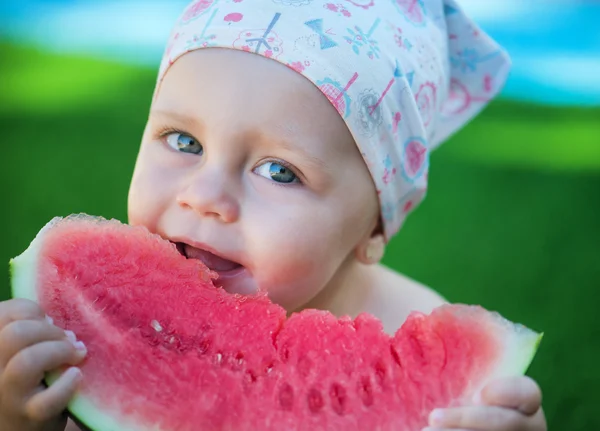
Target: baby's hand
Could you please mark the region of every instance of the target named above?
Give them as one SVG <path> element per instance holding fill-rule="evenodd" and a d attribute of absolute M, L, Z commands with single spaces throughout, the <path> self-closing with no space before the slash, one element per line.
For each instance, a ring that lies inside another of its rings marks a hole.
<path fill-rule="evenodd" d="M 537 384 L 531 379 L 527 377 L 518 377 L 498 380 L 486 386 L 481 392 L 480 399 L 475 406 L 435 410 L 430 414 L 429 426 L 422 431 L 525 431 L 547 431 L 547 426 L 541 406 L 541 392 Z"/>
<path fill-rule="evenodd" d="M 66 364 L 75 365 L 83 359 L 86 352 L 83 343 L 74 343 L 74 337 L 49 322 L 37 304 L 26 300 L 16 299 L 0 303 L 0 430 L 5 431 L 64 431 L 66 422 L 65 408 L 74 393 L 81 375 L 77 368 L 71 368 L 65 373 L 48 389 L 41 384 L 45 372 L 54 370 Z"/>

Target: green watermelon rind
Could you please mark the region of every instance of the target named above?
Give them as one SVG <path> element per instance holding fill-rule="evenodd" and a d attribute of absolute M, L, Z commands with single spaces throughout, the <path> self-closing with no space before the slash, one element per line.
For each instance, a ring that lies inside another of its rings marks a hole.
<path fill-rule="evenodd" d="M 496 316 L 496 323 L 503 327 L 508 335 L 504 337 L 505 347 L 501 360 L 494 364 L 493 370 L 483 384 L 498 378 L 525 374 L 537 351 L 544 334 L 535 332 L 524 326 L 513 323 L 496 313 L 491 313 Z M 64 218 L 60 217 L 55 217 L 42 228 L 26 250 L 20 255 L 10 260 L 9 265 L 10 269 L 12 296 L 38 302 L 36 288 L 37 284 L 36 277 L 37 271 L 31 271 L 38 266 L 38 257 L 45 233 Z M 105 409 L 99 409 L 87 398 L 77 392 L 68 405 L 68 411 L 80 424 L 91 430 L 100 431 L 165 431 L 157 426 L 150 428 L 146 424 L 142 425 L 133 422 L 124 417 L 119 417 L 116 410 L 112 412 Z M 69 219 L 80 218 L 86 221 L 106 221 L 105 219 L 82 214 L 66 217 Z M 50 387 L 60 376 L 60 372 L 47 373 L 45 380 Z M 471 388 L 475 393 L 483 388 Z"/>
<path fill-rule="evenodd" d="M 525 375 L 535 356 L 544 335 L 543 333 L 538 333 L 522 325 L 513 323 L 504 318 L 497 313 L 493 313 L 507 325 L 507 335 L 504 342 L 504 353 L 499 361 L 495 365 L 493 371 L 489 373 L 484 384 L 500 378 L 511 377 L 519 375 Z M 483 388 L 479 387 L 474 391 L 477 392 Z"/>
<path fill-rule="evenodd" d="M 11 289 L 13 298 L 20 298 L 38 302 L 36 290 L 37 283 L 35 279 L 37 272 L 30 269 L 38 267 L 38 256 L 41 249 L 43 238 L 46 232 L 63 219 L 62 217 L 55 217 L 42 228 L 25 251 L 9 261 L 9 265 L 11 280 Z M 91 430 L 114 431 L 164 431 L 159 428 L 149 428 L 145 426 L 141 427 L 124 418 L 117 418 L 96 407 L 85 397 L 76 393 L 66 408 L 75 417 L 77 421 Z M 49 387 L 61 376 L 62 372 L 50 372 L 45 377 L 45 382 Z M 81 215 L 75 215 L 68 218 L 75 218 L 79 217 L 90 220 L 99 218 Z"/>

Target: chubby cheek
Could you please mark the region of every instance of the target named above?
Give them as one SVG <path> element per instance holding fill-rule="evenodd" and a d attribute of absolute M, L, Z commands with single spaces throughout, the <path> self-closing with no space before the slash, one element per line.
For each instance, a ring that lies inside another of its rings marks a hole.
<path fill-rule="evenodd" d="M 327 286 L 347 255 L 347 251 L 339 247 L 335 247 L 336 243 L 330 230 L 326 229 L 324 225 L 316 225 L 313 220 L 312 225 L 302 226 L 294 222 L 293 229 L 279 229 L 275 232 L 265 233 L 259 237 L 272 239 L 252 242 L 255 246 L 252 252 L 255 265 L 255 270 L 253 275 L 261 290 L 267 291 L 271 299 L 288 310 L 296 309 L 307 303 Z M 277 226 L 274 222 L 261 224 L 265 230 L 269 225 Z"/>
<path fill-rule="evenodd" d="M 172 195 L 172 184 L 173 178 L 164 167 L 159 164 L 155 163 L 154 158 L 147 147 L 142 146 L 139 153 L 131 183 L 128 196 L 128 217 L 130 225 L 142 225 L 155 232 L 159 221 L 160 215 L 169 203 L 168 195 Z"/>

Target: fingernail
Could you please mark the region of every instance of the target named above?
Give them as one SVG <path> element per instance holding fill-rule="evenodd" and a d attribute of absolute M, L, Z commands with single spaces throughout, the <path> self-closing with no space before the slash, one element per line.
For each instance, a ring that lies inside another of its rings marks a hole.
<path fill-rule="evenodd" d="M 429 425 L 434 426 L 442 425 L 443 423 L 444 418 L 444 414 L 443 410 L 439 409 L 435 409 L 430 413 L 429 418 Z"/>
<path fill-rule="evenodd" d="M 71 367 L 65 372 L 66 376 L 66 377 L 75 382 L 77 382 L 82 379 L 82 374 L 80 369 L 76 367 Z"/>
<path fill-rule="evenodd" d="M 69 330 L 65 330 L 64 332 L 65 332 L 67 339 L 73 343 L 74 345 L 77 341 L 76 337 L 74 333 L 74 332 Z"/>
<path fill-rule="evenodd" d="M 74 343 L 75 348 L 79 351 L 85 353 L 87 353 L 87 349 L 85 345 L 82 341 L 78 341 Z"/>
<path fill-rule="evenodd" d="M 481 391 L 478 391 L 474 394 L 473 399 L 473 403 L 476 405 L 482 404 L 482 398 Z"/>
<path fill-rule="evenodd" d="M 46 315 L 45 316 L 45 320 L 51 325 L 55 324 L 54 323 L 53 319 L 50 316 Z"/>

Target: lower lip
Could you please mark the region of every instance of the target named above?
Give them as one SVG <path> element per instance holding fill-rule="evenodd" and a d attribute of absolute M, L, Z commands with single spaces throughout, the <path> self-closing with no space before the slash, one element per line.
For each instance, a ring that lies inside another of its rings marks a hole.
<path fill-rule="evenodd" d="M 250 273 L 245 267 L 241 265 L 233 269 L 225 271 L 220 271 L 212 269 L 210 270 L 218 275 L 218 277 L 214 282 L 216 286 L 221 287 L 228 292 L 234 294 L 251 295 L 258 292 L 258 288 Z M 189 259 L 186 255 L 182 243 L 176 243 L 177 248 L 182 255 Z"/>
<path fill-rule="evenodd" d="M 246 271 L 245 267 L 241 266 L 238 267 L 231 270 L 223 271 L 222 271 L 211 269 L 211 271 L 218 273 L 219 279 L 230 279 L 236 277 L 240 275 Z"/>
<path fill-rule="evenodd" d="M 232 294 L 251 295 L 257 293 L 258 289 L 252 277 L 245 267 L 240 267 L 232 270 L 223 272 L 215 271 L 218 275 L 218 278 L 214 281 L 215 285 L 221 287 L 227 292 Z"/>

